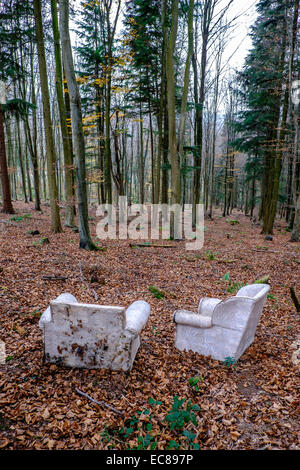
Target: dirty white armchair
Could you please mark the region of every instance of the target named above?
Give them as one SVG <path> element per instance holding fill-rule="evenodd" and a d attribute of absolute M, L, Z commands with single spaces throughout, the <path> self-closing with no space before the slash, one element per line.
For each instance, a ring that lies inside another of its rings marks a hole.
<path fill-rule="evenodd" d="M 139 334 L 147 322 L 150 312 L 150 305 L 143 301 L 137 301 L 130 305 L 126 311 L 124 307 L 93 305 L 78 303 L 73 295 L 64 293 L 55 300 L 50 302 L 50 305 L 40 318 L 39 325 L 43 331 L 44 351 L 44 362 L 71 367 L 91 368 L 92 369 L 101 368 L 127 371 L 131 369 L 140 344 Z"/>
<path fill-rule="evenodd" d="M 214 359 L 224 361 L 227 357 L 234 358 L 236 362 L 254 340 L 257 325 L 261 316 L 268 292 L 270 288 L 268 284 L 255 284 L 242 287 L 235 296 L 224 301 L 211 298 L 205 298 L 201 299 L 197 313 L 181 310 L 174 312 L 173 319 L 176 324 L 175 347 L 181 350 L 192 351 L 206 356 L 210 356 Z"/>

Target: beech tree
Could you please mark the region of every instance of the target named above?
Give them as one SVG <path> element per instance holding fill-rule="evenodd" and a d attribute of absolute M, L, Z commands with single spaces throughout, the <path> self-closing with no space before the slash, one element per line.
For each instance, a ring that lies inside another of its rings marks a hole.
<path fill-rule="evenodd" d="M 91 239 L 88 221 L 88 205 L 86 179 L 85 154 L 85 144 L 82 126 L 82 121 L 81 100 L 78 86 L 74 70 L 73 58 L 69 30 L 69 0 L 60 0 L 59 4 L 60 12 L 60 17 L 59 21 L 63 61 L 68 88 L 68 92 L 70 97 L 74 152 L 76 165 L 77 181 L 78 212 L 79 224 L 80 248 L 88 250 L 97 250 L 98 248 Z"/>
<path fill-rule="evenodd" d="M 3 121 L 2 105 L 6 103 L 5 96 L 5 86 L 4 82 L 0 82 L 0 94 L 1 92 L 0 101 L 0 168 L 2 188 L 3 198 L 3 205 L 2 212 L 10 214 L 14 213 L 11 197 L 10 185 L 8 173 L 7 160 L 6 154 L 5 135 Z"/>
<path fill-rule="evenodd" d="M 62 230 L 59 211 L 57 183 L 55 169 L 55 151 L 53 138 L 52 123 L 50 107 L 50 99 L 49 94 L 47 70 L 45 54 L 44 39 L 42 15 L 41 0 L 33 0 L 35 21 L 35 26 L 37 46 L 39 67 L 41 88 L 42 92 L 43 111 L 47 159 L 47 167 L 50 202 L 51 211 L 52 229 L 55 233 L 61 232 Z"/>

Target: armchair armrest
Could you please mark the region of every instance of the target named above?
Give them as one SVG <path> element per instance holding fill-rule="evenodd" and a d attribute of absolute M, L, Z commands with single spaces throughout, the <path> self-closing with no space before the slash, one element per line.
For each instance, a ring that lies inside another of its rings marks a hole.
<path fill-rule="evenodd" d="M 212 315 L 216 306 L 221 302 L 221 300 L 214 298 L 208 298 L 206 297 L 201 299 L 199 305 L 198 310 L 198 314 L 209 317 L 212 317 Z"/>
<path fill-rule="evenodd" d="M 130 331 L 138 335 L 146 324 L 150 314 L 150 306 L 147 302 L 143 301 L 136 301 L 131 304 L 128 308 L 125 313 L 126 318 L 125 329 Z"/>
<path fill-rule="evenodd" d="M 43 313 L 39 320 L 39 326 L 42 330 L 44 328 L 45 324 L 51 322 L 52 318 L 51 314 L 51 310 L 50 305 Z M 71 303 L 78 303 L 77 299 L 71 294 L 67 293 L 63 293 L 54 300 L 54 302 Z"/>
<path fill-rule="evenodd" d="M 202 315 L 184 310 L 179 310 L 174 312 L 173 317 L 173 321 L 178 324 L 181 324 L 194 327 L 203 328 L 208 328 L 212 327 L 212 321 L 211 317 Z"/>

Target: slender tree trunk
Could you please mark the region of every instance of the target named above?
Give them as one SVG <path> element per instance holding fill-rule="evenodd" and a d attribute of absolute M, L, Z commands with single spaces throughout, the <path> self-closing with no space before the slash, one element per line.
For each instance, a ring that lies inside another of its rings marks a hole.
<path fill-rule="evenodd" d="M 200 203 L 200 192 L 201 176 L 202 156 L 203 134 L 203 113 L 205 97 L 205 80 L 207 64 L 207 53 L 209 34 L 209 28 L 208 11 L 210 0 L 206 3 L 205 1 L 204 10 L 202 40 L 200 85 L 199 98 L 197 89 L 198 85 L 198 78 L 196 56 L 195 52 L 193 64 L 194 70 L 194 89 L 196 108 L 195 118 L 196 148 L 195 159 L 194 182 L 194 218 L 195 216 L 195 206 Z"/>
<path fill-rule="evenodd" d="M 116 28 L 120 10 L 121 0 L 117 0 L 117 6 L 114 23 L 115 24 L 111 25 L 110 17 L 112 6 L 112 0 L 104 0 L 105 16 L 106 23 L 108 44 L 106 53 L 107 57 L 106 78 L 106 90 L 105 113 L 105 174 L 106 196 L 107 203 L 112 205 L 112 180 L 111 171 L 112 167 L 111 154 L 110 126 L 111 91 L 113 62 L 112 53 L 113 55 L 113 46 Z"/>
<path fill-rule="evenodd" d="M 180 163 L 180 156 L 177 149 L 176 126 L 175 92 L 174 54 L 177 35 L 178 21 L 178 0 L 172 0 L 172 17 L 167 50 L 167 89 L 168 109 L 169 131 L 169 151 L 171 163 L 171 198 L 172 204 L 180 204 L 181 194 Z"/>
<path fill-rule="evenodd" d="M 48 181 L 49 192 L 51 212 L 52 230 L 56 233 L 62 232 L 59 210 L 57 184 L 55 174 L 55 158 L 50 107 L 50 100 L 49 93 L 47 72 L 45 55 L 44 40 L 41 5 L 41 0 L 33 0 L 35 21 L 39 68 L 42 94 L 44 123 L 45 129 L 46 149 L 47 159 Z"/>
<path fill-rule="evenodd" d="M 219 92 L 220 72 L 221 66 L 221 62 L 223 50 L 222 39 L 220 41 L 217 58 L 216 73 L 214 95 L 214 100 L 213 105 L 214 103 L 213 116 L 213 127 L 212 150 L 211 172 L 210 191 L 210 199 L 209 216 L 212 220 L 213 216 L 213 202 L 214 196 L 215 174 L 215 168 L 216 146 L 216 136 L 217 116 L 218 108 Z"/>
<path fill-rule="evenodd" d="M 11 199 L 10 183 L 9 180 L 6 155 L 5 137 L 3 121 L 2 112 L 2 105 L 0 102 L 0 168 L 2 188 L 3 198 L 3 205 L 2 212 L 9 214 L 14 214 L 14 211 Z"/>
<path fill-rule="evenodd" d="M 193 53 L 193 22 L 194 4 L 194 0 L 190 0 L 189 4 L 188 17 L 188 48 L 186 61 L 185 68 L 184 80 L 181 105 L 181 111 L 179 127 L 178 144 L 178 150 L 180 157 L 183 152 L 184 140 L 185 126 L 187 110 L 187 105 L 188 93 L 190 77 L 190 68 L 191 60 Z"/>
<path fill-rule="evenodd" d="M 55 59 L 56 69 L 56 75 L 55 79 L 57 99 L 59 111 L 62 140 L 64 159 L 65 187 L 66 210 L 65 211 L 65 226 L 72 227 L 75 225 L 74 212 L 73 175 L 73 165 L 72 150 L 70 143 L 68 132 L 66 111 L 65 107 L 63 87 L 63 74 L 61 56 L 60 38 L 59 29 L 57 7 L 57 0 L 51 0 L 52 25 L 54 42 Z"/>
<path fill-rule="evenodd" d="M 64 68 L 66 76 L 71 106 L 71 112 L 73 136 L 73 143 L 76 162 L 77 174 L 77 186 L 78 208 L 80 248 L 91 250 L 97 249 L 96 245 L 91 240 L 88 222 L 88 210 L 87 191 L 86 178 L 85 155 L 85 145 L 82 124 L 81 99 L 78 86 L 75 75 L 70 37 L 69 32 L 69 0 L 60 0 L 59 4 L 60 8 L 60 31 Z"/>
<path fill-rule="evenodd" d="M 20 127 L 19 117 L 17 115 L 16 120 L 17 133 L 18 147 L 18 156 L 20 169 L 21 175 L 21 180 L 24 198 L 24 201 L 27 205 L 28 201 L 26 185 L 26 177 L 25 172 L 23 155 L 22 150 Z"/>
<path fill-rule="evenodd" d="M 167 0 L 162 0 L 162 11 L 161 15 L 162 35 L 162 48 L 161 61 L 162 67 L 161 71 L 160 112 L 159 132 L 161 130 L 159 137 L 159 145 L 161 148 L 161 156 L 159 155 L 160 160 L 162 160 L 161 183 L 161 191 L 160 188 L 160 166 L 157 170 L 157 202 L 159 202 L 159 196 L 161 192 L 161 201 L 164 205 L 168 203 L 168 191 L 169 179 L 168 175 L 169 169 L 168 146 L 168 120 L 167 97 L 167 88 L 166 65 L 166 57 L 168 37 L 167 8 L 168 3 Z M 160 152 L 160 147 L 159 147 L 158 152 Z"/>
<path fill-rule="evenodd" d="M 28 192 L 29 198 L 29 202 L 31 202 L 33 201 L 32 196 L 32 189 L 30 175 L 30 170 L 29 165 L 28 154 L 26 151 L 26 147 L 28 148 L 28 141 L 25 149 L 25 164 L 27 180 Z"/>
<path fill-rule="evenodd" d="M 33 125 L 32 151 L 31 155 L 33 170 L 33 174 L 35 197 L 35 211 L 41 211 L 40 190 L 40 183 L 39 168 L 37 146 L 37 123 L 36 100 L 36 95 L 34 79 L 33 56 L 33 47 L 32 45 L 31 54 L 31 60 L 30 58 L 31 66 L 31 70 L 32 80 L 31 89 L 32 103 L 34 107 L 33 110 L 33 117 L 32 121 Z"/>
<path fill-rule="evenodd" d="M 143 119 L 142 115 L 141 104 L 140 105 L 140 148 L 139 169 L 139 180 L 140 200 L 140 204 L 144 204 L 144 192 L 145 194 L 144 187 L 144 146 L 143 131 L 144 133 L 143 126 Z"/>
<path fill-rule="evenodd" d="M 166 62 L 166 55 L 167 33 L 166 15 L 167 5 L 167 0 L 162 0 L 161 15 L 162 40 L 161 63 L 161 76 L 160 93 L 159 112 L 157 117 L 158 127 L 158 144 L 157 157 L 155 177 L 155 188 L 154 203 L 158 204 L 160 199 L 160 195 L 162 191 L 161 184 L 163 187 L 163 182 L 161 182 L 161 167 L 163 151 L 163 135 L 164 113 L 165 91 Z"/>
<path fill-rule="evenodd" d="M 267 234 L 273 234 L 273 230 L 276 214 L 278 200 L 280 177 L 282 168 L 283 150 L 286 134 L 286 127 L 288 111 L 290 91 L 290 77 L 288 75 L 285 81 L 285 91 L 283 97 L 283 102 L 282 113 L 281 110 L 281 98 L 278 99 L 278 109 L 276 122 L 274 122 L 273 138 L 269 142 L 273 142 L 276 138 L 278 139 L 277 143 L 277 149 L 270 152 L 267 156 L 267 164 L 265 168 L 268 173 L 267 178 L 267 184 L 264 189 L 265 197 L 265 201 L 263 219 L 263 228 L 262 233 Z M 286 18 L 284 30 L 282 33 L 283 38 L 282 42 L 279 72 L 284 82 L 284 67 L 287 50 L 287 16 Z M 290 60 L 293 64 L 294 48 L 292 43 Z M 278 138 L 277 137 L 277 130 L 278 126 L 280 129 Z"/>

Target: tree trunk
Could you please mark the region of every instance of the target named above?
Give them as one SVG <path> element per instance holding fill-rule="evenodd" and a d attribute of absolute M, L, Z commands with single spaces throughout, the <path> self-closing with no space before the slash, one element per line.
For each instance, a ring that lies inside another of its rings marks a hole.
<path fill-rule="evenodd" d="M 59 111 L 61 132 L 64 157 L 65 188 L 66 209 L 65 212 L 65 226 L 72 227 L 75 225 L 74 215 L 73 172 L 73 165 L 72 150 L 70 143 L 66 118 L 67 119 L 64 99 L 63 86 L 63 74 L 61 56 L 60 38 L 59 29 L 57 7 L 57 0 L 51 0 L 52 25 L 54 42 L 56 73 L 55 79 L 57 99 Z"/>
<path fill-rule="evenodd" d="M 177 149 L 176 126 L 175 92 L 174 54 L 177 35 L 178 21 L 178 0 L 172 0 L 172 17 L 167 50 L 167 67 L 166 71 L 167 75 L 167 91 L 168 109 L 169 131 L 169 151 L 171 163 L 171 200 L 172 204 L 180 204 L 181 194 L 180 165 L 180 156 Z"/>
<path fill-rule="evenodd" d="M 87 191 L 86 178 L 85 155 L 85 145 L 82 124 L 81 99 L 78 86 L 75 75 L 70 37 L 69 32 L 69 0 L 60 0 L 59 4 L 60 8 L 60 31 L 64 68 L 66 76 L 70 100 L 71 108 L 74 153 L 76 161 L 77 177 L 78 216 L 79 224 L 80 248 L 91 250 L 97 249 L 96 245 L 91 240 L 88 222 L 88 210 Z"/>
<path fill-rule="evenodd" d="M 179 127 L 178 144 L 178 150 L 180 157 L 183 152 L 184 142 L 185 124 L 186 120 L 187 108 L 187 103 L 189 86 L 190 74 L 190 68 L 191 60 L 193 53 L 193 20 L 194 4 L 194 0 L 190 0 L 189 4 L 188 17 L 188 48 L 185 67 L 184 81 L 183 88 L 181 104 L 181 111 Z"/>
<path fill-rule="evenodd" d="M 0 166 L 1 178 L 3 197 L 3 205 L 2 212 L 9 214 L 14 214 L 14 210 L 12 205 L 11 196 L 10 186 L 8 172 L 6 154 L 5 137 L 3 121 L 2 112 L 2 105 L 0 102 Z"/>
<path fill-rule="evenodd" d="M 43 107 L 43 112 L 45 131 L 46 146 L 47 162 L 48 182 L 50 202 L 52 229 L 54 233 L 62 232 L 60 217 L 59 213 L 58 196 L 57 186 L 55 172 L 55 158 L 50 107 L 50 100 L 49 93 L 47 72 L 45 55 L 44 40 L 41 5 L 41 0 L 33 0 L 34 9 L 35 23 L 38 57 Z"/>

